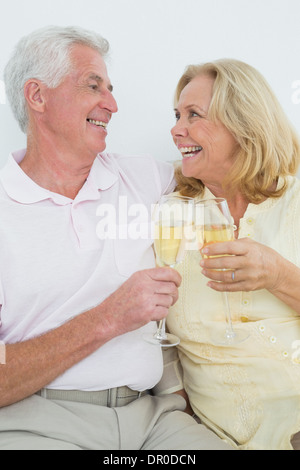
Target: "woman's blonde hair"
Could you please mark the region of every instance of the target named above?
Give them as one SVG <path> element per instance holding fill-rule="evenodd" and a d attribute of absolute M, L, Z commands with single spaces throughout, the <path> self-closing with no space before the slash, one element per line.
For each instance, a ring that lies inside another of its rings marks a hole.
<path fill-rule="evenodd" d="M 214 77 L 213 94 L 208 114 L 208 119 L 222 122 L 235 138 L 239 145 L 237 157 L 231 170 L 224 180 L 224 189 L 230 192 L 239 189 L 250 202 L 258 203 L 267 197 L 280 197 L 286 189 L 286 176 L 296 174 L 300 161 L 300 146 L 299 139 L 272 90 L 264 78 L 255 68 L 241 61 L 229 59 L 223 59 L 199 65 L 192 65 L 188 66 L 179 81 L 175 92 L 175 108 L 181 93 L 185 86 L 195 77 L 201 75 Z M 199 180 L 182 176 L 181 167 L 177 167 L 176 172 L 179 191 L 183 194 L 192 196 L 201 195 L 204 189 L 203 183 Z M 279 177 L 283 177 L 284 184 L 279 189 L 274 189 L 273 184 Z"/>

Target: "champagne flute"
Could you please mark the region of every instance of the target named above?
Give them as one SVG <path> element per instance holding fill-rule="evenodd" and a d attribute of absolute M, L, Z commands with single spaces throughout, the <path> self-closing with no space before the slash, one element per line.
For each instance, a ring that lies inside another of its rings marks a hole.
<path fill-rule="evenodd" d="M 157 265 L 175 268 L 178 264 L 182 262 L 186 250 L 191 248 L 195 236 L 193 228 L 194 206 L 194 202 L 193 198 L 186 197 L 171 193 L 173 194 L 162 196 L 154 210 L 153 216 L 154 230 L 154 250 L 156 255 Z M 153 335 L 145 335 L 144 338 L 149 342 L 155 344 L 159 344 L 163 347 L 169 347 L 178 345 L 180 341 L 178 337 L 166 332 L 165 319 L 159 322 L 157 332 Z"/>
<path fill-rule="evenodd" d="M 195 201 L 195 206 L 196 230 L 199 248 L 201 248 L 212 243 L 230 241 L 234 240 L 234 232 L 235 228 L 226 199 L 222 198 L 214 198 L 216 199 L 201 200 Z M 222 292 L 226 316 L 226 325 L 225 332 L 223 332 L 219 335 L 215 334 L 216 342 L 219 344 L 232 344 L 241 342 L 248 338 L 248 333 L 233 328 L 229 301 L 227 292 Z M 205 259 L 208 255 L 202 255 Z"/>

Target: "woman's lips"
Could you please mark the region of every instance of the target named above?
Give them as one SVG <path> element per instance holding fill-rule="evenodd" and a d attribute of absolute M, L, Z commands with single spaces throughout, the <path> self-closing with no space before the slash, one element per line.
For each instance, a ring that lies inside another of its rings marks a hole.
<path fill-rule="evenodd" d="M 189 158 L 194 156 L 198 153 L 204 149 L 200 146 L 191 146 L 189 147 L 183 147 L 179 148 L 179 149 L 181 153 L 183 158 Z"/>

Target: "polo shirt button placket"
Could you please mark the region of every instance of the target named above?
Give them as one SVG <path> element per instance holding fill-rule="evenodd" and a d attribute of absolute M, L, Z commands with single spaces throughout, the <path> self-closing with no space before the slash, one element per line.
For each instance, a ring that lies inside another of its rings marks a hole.
<path fill-rule="evenodd" d="M 79 202 L 76 204 L 72 204 L 71 211 L 71 216 L 73 227 L 74 232 L 77 238 L 80 248 L 85 250 L 88 249 L 88 250 L 98 248 L 98 240 L 99 239 L 95 240 L 95 236 L 89 224 L 89 222 L 85 215 Z M 95 232 L 96 234 L 96 227 Z"/>
<path fill-rule="evenodd" d="M 72 202 L 71 211 L 71 216 L 74 230 L 80 242 L 80 235 L 84 233 L 84 227 L 80 218 L 79 204 L 73 203 Z"/>

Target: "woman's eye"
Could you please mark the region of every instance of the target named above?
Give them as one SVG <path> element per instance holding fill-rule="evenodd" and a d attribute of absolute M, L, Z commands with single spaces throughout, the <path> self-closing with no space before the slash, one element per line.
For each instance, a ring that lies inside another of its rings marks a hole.
<path fill-rule="evenodd" d="M 177 113 L 175 115 L 175 119 L 177 122 L 180 118 L 180 115 L 181 114 Z"/>
<path fill-rule="evenodd" d="M 190 113 L 190 117 L 201 117 L 197 112 L 191 111 Z"/>

